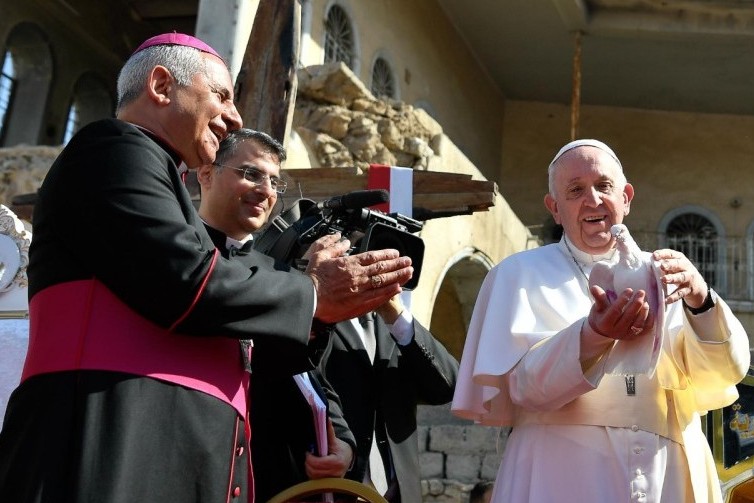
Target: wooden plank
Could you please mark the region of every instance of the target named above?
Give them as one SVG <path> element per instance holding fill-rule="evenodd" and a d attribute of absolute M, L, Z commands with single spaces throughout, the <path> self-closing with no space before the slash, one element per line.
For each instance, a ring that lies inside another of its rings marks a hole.
<path fill-rule="evenodd" d="M 260 0 L 247 46 L 239 73 L 236 80 L 236 105 L 246 127 L 266 132 L 286 146 L 291 127 L 297 90 L 296 65 L 298 61 L 300 32 L 300 5 L 298 0 Z"/>
<path fill-rule="evenodd" d="M 413 180 L 413 190 L 415 194 L 445 192 L 467 192 L 480 191 L 497 193 L 497 187 L 496 182 L 485 180 L 472 180 L 470 175 L 441 172 L 414 171 Z M 326 185 L 332 183 L 354 190 L 366 189 L 367 183 L 367 175 L 354 167 L 349 168 L 323 168 L 284 170 L 284 173 L 299 183 L 320 184 L 324 187 L 317 193 L 327 193 Z M 332 195 L 338 193 L 333 191 Z"/>
<path fill-rule="evenodd" d="M 497 192 L 497 187 L 495 182 L 486 180 L 472 180 L 470 175 L 440 172 L 435 172 L 415 171 L 413 184 L 414 194 L 444 192 L 463 192 L 480 191 Z"/>
<path fill-rule="evenodd" d="M 329 197 L 357 190 L 362 190 L 366 188 L 367 178 L 361 175 L 358 169 L 354 168 L 322 168 L 291 170 L 283 170 L 289 187 L 285 195 L 286 199 L 302 197 L 319 201 Z"/>
<path fill-rule="evenodd" d="M 471 175 L 442 172 L 414 171 L 413 178 L 413 185 L 414 193 L 426 193 L 459 191 L 459 192 L 479 190 L 486 191 L 497 191 L 495 182 L 484 180 L 472 180 Z M 344 178 L 359 177 L 360 180 L 352 182 L 354 189 L 366 188 L 368 174 L 360 171 L 357 167 L 348 168 L 321 168 L 290 170 L 283 170 L 286 174 L 298 180 L 306 180 L 315 181 L 320 180 L 325 183 Z"/>
<path fill-rule="evenodd" d="M 457 208 L 464 208 L 474 211 L 482 211 L 494 205 L 494 194 L 486 192 L 471 192 L 473 193 L 421 194 L 414 194 L 413 205 L 419 207 L 434 211 L 445 211 Z"/>
<path fill-rule="evenodd" d="M 494 204 L 497 188 L 495 182 L 484 180 L 472 180 L 470 175 L 451 173 L 414 171 L 414 206 L 433 212 L 439 212 L 453 214 L 468 214 L 478 211 L 485 211 Z M 356 190 L 363 190 L 367 188 L 368 174 L 354 167 L 346 168 L 323 168 L 284 170 L 289 182 L 289 188 L 284 197 L 284 202 L 288 204 L 297 199 L 302 197 L 318 201 Z"/>
<path fill-rule="evenodd" d="M 346 167 L 344 168 L 323 168 L 301 169 L 284 169 L 283 173 L 288 176 L 297 180 L 316 180 L 320 179 L 325 180 L 346 179 L 350 179 L 354 177 L 359 177 L 364 176 L 357 167 Z"/>

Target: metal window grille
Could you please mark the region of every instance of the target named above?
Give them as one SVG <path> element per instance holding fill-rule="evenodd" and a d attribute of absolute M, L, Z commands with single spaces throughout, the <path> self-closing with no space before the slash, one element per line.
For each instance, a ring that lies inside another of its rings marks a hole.
<path fill-rule="evenodd" d="M 691 213 L 686 213 L 674 218 L 667 227 L 666 234 L 668 247 L 682 252 L 694 263 L 709 285 L 719 289 L 723 286 L 720 281 L 718 270 L 719 258 L 719 243 L 717 231 L 712 223 L 702 215 Z"/>
<path fill-rule="evenodd" d="M 372 72 L 372 78 L 371 91 L 376 97 L 385 96 L 391 98 L 395 98 L 395 89 L 393 73 L 388 63 L 382 58 L 377 58 L 375 61 Z"/>
<path fill-rule="evenodd" d="M 727 300 L 754 301 L 754 236 L 744 237 L 740 236 L 712 237 L 697 239 L 681 239 L 651 232 L 637 232 L 632 235 L 642 249 L 646 251 L 653 251 L 659 248 L 669 248 L 681 251 L 688 255 L 712 287 Z M 701 262 L 695 256 L 701 255 Z"/>
<path fill-rule="evenodd" d="M 343 61 L 349 68 L 353 69 L 353 61 L 354 43 L 353 32 L 350 21 L 344 10 L 336 5 L 331 8 L 328 13 L 325 25 L 325 62 Z"/>

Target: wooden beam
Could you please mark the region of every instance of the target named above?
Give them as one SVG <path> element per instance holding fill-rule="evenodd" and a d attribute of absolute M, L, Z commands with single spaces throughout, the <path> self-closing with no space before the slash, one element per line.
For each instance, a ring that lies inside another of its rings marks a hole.
<path fill-rule="evenodd" d="M 299 0 L 260 0 L 243 60 L 236 81 L 236 105 L 246 127 L 266 132 L 286 146 L 291 128 L 297 89 L 296 67 L 298 63 L 301 14 Z"/>
<path fill-rule="evenodd" d="M 434 212 L 439 212 L 460 215 L 486 210 L 495 204 L 495 198 L 498 192 L 497 186 L 494 182 L 485 180 L 473 180 L 470 175 L 453 173 L 422 171 L 413 171 L 413 206 Z M 318 201 L 357 190 L 367 189 L 368 179 L 368 169 L 366 172 L 354 167 L 340 168 L 286 169 L 283 172 L 290 185 L 284 197 L 285 203 L 288 204 L 300 198 L 312 199 Z"/>
<path fill-rule="evenodd" d="M 570 141 L 577 139 L 579 132 L 581 93 L 581 41 L 581 32 L 577 31 L 574 35 L 574 48 L 573 67 L 572 88 L 571 111 L 571 120 Z"/>

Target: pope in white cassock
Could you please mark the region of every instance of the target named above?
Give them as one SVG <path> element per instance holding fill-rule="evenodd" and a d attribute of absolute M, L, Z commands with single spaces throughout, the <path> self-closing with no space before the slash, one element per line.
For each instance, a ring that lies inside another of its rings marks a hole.
<path fill-rule="evenodd" d="M 26 273 L 31 235 L 25 228 L 22 221 L 6 206 L 0 204 L 0 428 L 2 424 L 10 393 L 18 386 L 28 344 L 29 325 L 28 318 L 28 281 Z"/>
<path fill-rule="evenodd" d="M 487 425 L 512 426 L 495 485 L 493 503 L 520 503 L 722 502 L 722 498 L 713 457 L 701 427 L 700 414 L 734 403 L 738 395 L 735 386 L 746 374 L 750 361 L 748 338 L 742 326 L 683 253 L 666 249 L 643 254 L 656 268 L 664 303 L 650 310 L 650 291 L 629 289 L 613 292 L 588 283 L 595 262 L 618 263 L 611 227 L 628 215 L 635 189 L 627 182 L 619 159 L 609 147 L 598 140 L 577 140 L 562 147 L 549 166 L 549 190 L 544 203 L 565 233 L 560 242 L 509 256 L 489 272 L 478 296 L 465 345 L 452 408 L 454 414 Z M 615 364 L 615 358 L 642 358 L 633 350 L 648 346 L 642 342 L 658 333 L 659 354 L 647 359 L 648 366 L 635 373 Z M 661 332 L 655 332 L 655 323 L 662 323 Z"/>

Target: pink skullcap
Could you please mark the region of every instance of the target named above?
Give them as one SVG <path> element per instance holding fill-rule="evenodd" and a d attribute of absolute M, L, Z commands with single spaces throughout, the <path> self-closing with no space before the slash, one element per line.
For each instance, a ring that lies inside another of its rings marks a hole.
<path fill-rule="evenodd" d="M 133 54 L 149 47 L 160 45 L 175 45 L 191 47 L 210 54 L 222 59 L 220 55 L 210 46 L 197 38 L 186 34 L 172 32 L 158 35 L 152 37 L 143 42 L 134 52 Z"/>
<path fill-rule="evenodd" d="M 577 147 L 588 146 L 594 147 L 602 150 L 610 155 L 617 163 L 622 171 L 622 165 L 614 151 L 607 145 L 599 140 L 591 139 L 579 139 L 571 142 L 562 147 L 552 160 L 550 166 L 563 156 L 567 152 Z"/>

